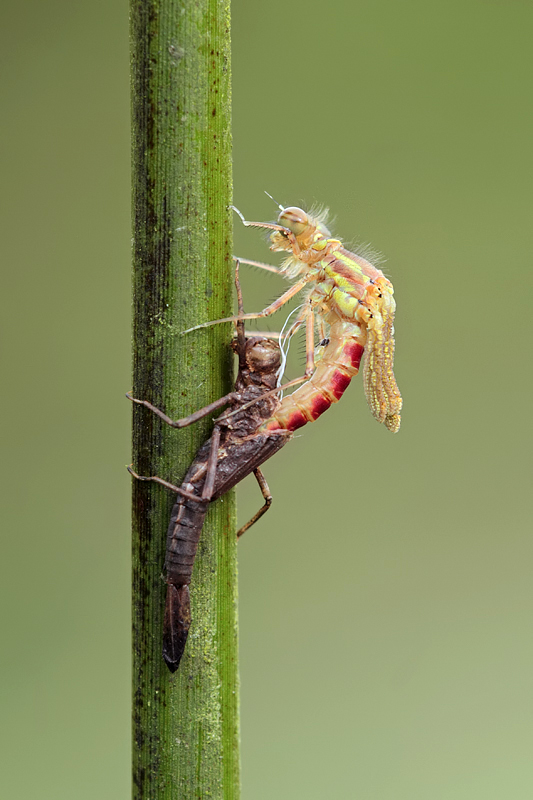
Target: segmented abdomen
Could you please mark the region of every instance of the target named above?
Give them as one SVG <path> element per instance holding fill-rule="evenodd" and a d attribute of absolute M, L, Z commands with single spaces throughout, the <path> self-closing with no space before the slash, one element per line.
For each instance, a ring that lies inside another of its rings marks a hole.
<path fill-rule="evenodd" d="M 198 501 L 178 495 L 173 508 L 167 535 L 167 545 L 165 562 L 167 589 L 163 634 L 163 657 L 171 673 L 177 670 L 184 651 L 191 622 L 189 586 L 199 541 L 209 503 L 209 499 L 200 499 L 206 476 L 211 440 L 208 440 L 200 449 L 185 477 L 182 488 L 188 492 L 198 494 Z M 292 437 L 289 431 L 269 432 L 252 433 L 242 439 L 226 442 L 220 446 L 218 451 L 214 489 L 210 501 L 220 497 L 282 447 Z"/>
<path fill-rule="evenodd" d="M 361 359 L 364 351 L 364 336 L 359 325 L 339 320 L 331 325 L 329 339 L 314 373 L 306 383 L 290 395 L 284 398 L 275 414 L 261 426 L 261 430 L 269 430 L 284 429 L 293 431 L 316 419 L 334 403 L 338 402 L 354 376 L 358 373 Z"/>
<path fill-rule="evenodd" d="M 178 495 L 172 511 L 170 522 L 167 534 L 167 544 L 165 566 L 168 581 L 178 586 L 190 583 L 194 561 L 208 506 L 208 501 L 200 499 L 196 502 Z M 193 493 L 199 489 L 192 484 L 184 481 L 182 488 L 187 491 Z"/>
<path fill-rule="evenodd" d="M 171 518 L 167 534 L 167 543 L 165 564 L 167 587 L 163 633 L 163 657 L 170 671 L 176 672 L 184 651 L 191 622 L 190 598 L 188 585 L 191 580 L 192 571 L 200 537 L 209 503 L 208 499 L 195 501 L 178 495 L 172 511 Z M 195 491 L 201 492 L 201 487 L 185 480 L 181 487 L 191 493 Z M 191 469 L 197 465 L 194 461 Z"/>

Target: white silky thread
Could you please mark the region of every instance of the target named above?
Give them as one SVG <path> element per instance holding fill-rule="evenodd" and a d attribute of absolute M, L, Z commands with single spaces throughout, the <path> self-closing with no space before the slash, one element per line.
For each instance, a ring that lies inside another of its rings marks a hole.
<path fill-rule="evenodd" d="M 283 334 L 292 316 L 303 308 L 305 304 L 301 304 L 291 311 L 287 317 L 280 333 L 280 343 L 281 359 L 280 366 L 278 373 L 277 385 L 279 386 L 282 384 L 291 340 L 292 336 L 287 338 L 286 342 L 283 341 Z M 281 400 L 283 397 L 283 391 L 281 394 Z"/>

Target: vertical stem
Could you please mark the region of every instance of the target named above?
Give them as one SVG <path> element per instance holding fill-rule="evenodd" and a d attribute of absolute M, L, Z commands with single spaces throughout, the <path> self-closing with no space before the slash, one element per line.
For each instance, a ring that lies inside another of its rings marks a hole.
<path fill-rule="evenodd" d="M 229 0 L 131 0 L 134 260 L 134 396 L 147 399 L 177 419 L 229 391 L 231 381 L 230 326 L 222 325 L 181 336 L 181 331 L 202 321 L 231 314 L 231 222 L 228 209 L 231 197 Z M 239 795 L 235 529 L 233 496 L 213 503 L 202 535 L 191 586 L 193 620 L 185 654 L 178 671 L 171 677 L 160 655 L 165 584 L 162 578 L 166 533 L 173 497 L 157 484 L 133 482 L 133 699 L 134 703 L 133 796 L 136 800 L 186 800 L 190 798 L 238 799 Z M 171 430 L 145 408 L 134 406 L 133 457 L 136 470 L 142 475 L 157 475 L 179 483 L 199 444 L 210 434 L 208 420 L 180 431 Z"/>

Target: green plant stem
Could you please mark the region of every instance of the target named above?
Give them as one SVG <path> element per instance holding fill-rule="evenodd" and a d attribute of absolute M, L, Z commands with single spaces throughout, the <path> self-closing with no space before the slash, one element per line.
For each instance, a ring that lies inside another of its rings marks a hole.
<path fill-rule="evenodd" d="M 200 322 L 232 314 L 231 221 L 228 208 L 231 198 L 230 80 L 229 0 L 131 0 L 134 260 L 134 396 L 146 399 L 175 418 L 183 417 L 230 390 L 232 367 L 229 324 L 181 335 L 182 331 Z M 229 495 L 212 505 L 202 534 L 191 589 L 193 619 L 184 659 L 173 677 L 160 656 L 165 587 L 163 572 L 166 530 L 174 497 L 158 484 L 133 482 L 133 797 L 137 800 L 237 799 L 239 795 L 237 637 L 236 624 L 236 549 L 233 496 Z M 209 419 L 181 431 L 172 430 L 145 408 L 134 406 L 133 462 L 140 475 L 157 475 L 178 484 L 197 449 L 210 432 Z"/>

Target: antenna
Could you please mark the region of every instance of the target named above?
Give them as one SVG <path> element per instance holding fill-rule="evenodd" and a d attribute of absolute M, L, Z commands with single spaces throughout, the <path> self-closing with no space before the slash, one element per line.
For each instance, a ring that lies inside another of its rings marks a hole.
<path fill-rule="evenodd" d="M 284 211 L 284 207 L 280 204 L 265 190 L 265 194 L 276 204 L 281 211 Z"/>

